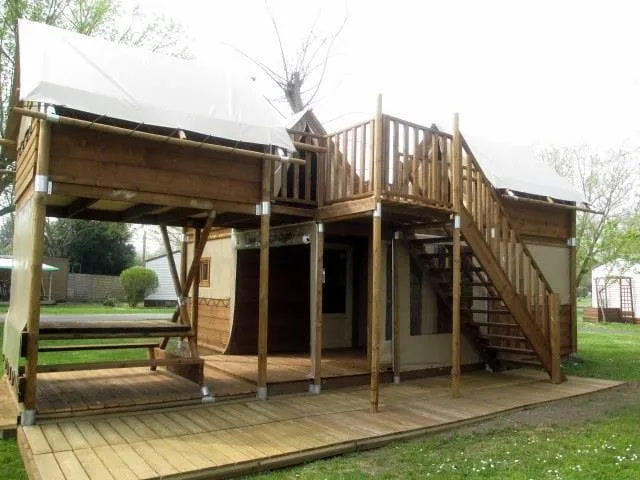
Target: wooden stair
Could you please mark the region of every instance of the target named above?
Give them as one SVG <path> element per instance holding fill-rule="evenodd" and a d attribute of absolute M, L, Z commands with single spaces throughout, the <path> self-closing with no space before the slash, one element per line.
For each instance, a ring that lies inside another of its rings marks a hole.
<path fill-rule="evenodd" d="M 559 337 L 553 337 L 558 354 L 552 355 L 551 317 L 557 321 L 557 298 L 527 247 L 513 227 L 503 205 L 503 200 L 485 176 L 464 138 L 457 132 L 454 136 L 454 145 L 460 145 L 452 160 L 456 167 L 451 169 L 451 180 L 454 210 L 458 213 L 454 220 L 462 235 L 461 252 L 461 281 L 460 304 L 462 331 L 474 344 L 481 355 L 492 368 L 499 367 L 501 362 L 535 363 L 541 365 L 556 382 L 565 379 L 559 367 Z M 432 286 L 439 298 L 447 300 L 440 303 L 451 306 L 453 298 L 453 227 L 445 227 L 446 236 L 431 238 L 408 235 L 409 248 L 412 256 L 428 273 Z"/>

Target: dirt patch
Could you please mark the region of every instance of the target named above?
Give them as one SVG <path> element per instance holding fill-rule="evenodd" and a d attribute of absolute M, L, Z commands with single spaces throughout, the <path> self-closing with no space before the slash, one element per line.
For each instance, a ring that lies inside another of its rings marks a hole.
<path fill-rule="evenodd" d="M 617 387 L 577 397 L 569 398 L 505 414 L 497 418 L 454 430 L 443 435 L 447 437 L 476 433 L 485 433 L 490 431 L 528 427 L 542 428 L 560 425 L 578 425 L 611 413 L 628 406 L 637 405 L 640 397 L 640 382 L 629 382 Z"/>

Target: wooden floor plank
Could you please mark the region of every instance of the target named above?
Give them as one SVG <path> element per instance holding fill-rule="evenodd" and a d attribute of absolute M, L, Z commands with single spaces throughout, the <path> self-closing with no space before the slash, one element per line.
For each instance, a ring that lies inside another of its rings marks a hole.
<path fill-rule="evenodd" d="M 147 464 L 160 476 L 165 476 L 178 473 L 178 470 L 174 467 L 160 454 L 150 445 L 146 442 L 140 442 L 131 446 L 135 451 L 144 461 Z"/>
<path fill-rule="evenodd" d="M 33 459 L 36 466 L 40 473 L 41 478 L 49 480 L 65 480 L 65 476 L 56 459 L 53 453 L 42 453 L 44 454 L 34 455 Z"/>
<path fill-rule="evenodd" d="M 135 474 L 140 479 L 155 478 L 158 474 L 130 445 L 117 445 L 112 448 L 118 456 L 123 460 Z"/>
<path fill-rule="evenodd" d="M 114 476 L 110 473 L 108 469 L 93 450 L 90 448 L 88 449 L 84 449 L 76 450 L 75 453 L 78 460 L 91 480 L 114 480 Z"/>
<path fill-rule="evenodd" d="M 32 426 L 24 427 L 23 430 L 26 438 L 30 446 L 33 455 L 37 455 L 47 453 L 51 453 L 52 450 L 46 438 L 41 429 L 41 427 L 36 425 L 37 426 Z"/>
<path fill-rule="evenodd" d="M 56 459 L 64 475 L 64 479 L 83 480 L 89 480 L 89 478 L 73 451 L 62 451 L 55 453 Z"/>
<path fill-rule="evenodd" d="M 449 379 L 435 378 L 406 381 L 399 385 L 383 384 L 381 388 L 381 405 L 379 414 L 368 413 L 368 388 L 356 387 L 313 395 L 306 394 L 277 397 L 264 402 L 252 399 L 229 403 L 218 403 L 174 410 L 101 417 L 89 420 L 67 421 L 21 428 L 34 458 L 33 468 L 48 474 L 44 478 L 71 480 L 102 479 L 158 479 L 174 475 L 186 480 L 197 474 L 202 478 L 210 474 L 233 475 L 252 472 L 258 467 L 305 460 L 337 452 L 354 451 L 358 445 L 375 444 L 408 432 L 427 431 L 431 428 L 456 425 L 467 420 L 611 387 L 618 383 L 589 379 L 570 379 L 567 384 L 553 385 L 541 374 L 525 371 L 502 374 L 477 373 L 464 375 L 462 396 L 452 400 Z M 155 387 L 150 382 L 139 398 L 144 399 Z M 287 367 L 293 370 L 304 364 L 291 361 Z M 247 360 L 246 369 L 256 367 Z M 106 389 L 96 395 L 109 395 Z"/>
<path fill-rule="evenodd" d="M 94 451 L 98 457 L 116 480 L 138 480 L 138 477 L 113 449 L 110 445 L 102 447 L 95 448 Z"/>

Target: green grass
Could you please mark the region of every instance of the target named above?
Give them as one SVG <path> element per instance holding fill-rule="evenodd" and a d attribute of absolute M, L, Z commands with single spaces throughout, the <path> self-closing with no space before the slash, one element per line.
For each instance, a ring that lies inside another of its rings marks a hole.
<path fill-rule="evenodd" d="M 41 314 L 46 315 L 92 314 L 126 314 L 130 313 L 139 314 L 168 313 L 172 313 L 175 309 L 171 307 L 141 307 L 132 308 L 125 304 L 119 304 L 114 307 L 110 307 L 99 304 L 72 304 L 62 303 L 55 305 L 45 305 L 41 307 Z M 0 305 L 0 313 L 6 313 L 8 310 L 8 305 Z"/>
<path fill-rule="evenodd" d="M 640 437 L 637 432 L 640 421 L 640 405 L 619 410 L 584 424 L 539 427 L 531 426 L 500 428 L 480 433 L 443 434 L 409 442 L 399 443 L 375 450 L 318 461 L 288 469 L 252 476 L 251 480 L 309 479 L 366 479 L 370 478 L 409 479 L 435 478 L 440 479 L 604 479 L 640 479 Z M 568 374 L 573 375 L 640 381 L 640 326 L 628 326 L 617 324 L 605 324 L 597 332 L 579 331 L 579 361 L 567 361 L 565 367 Z M 0 478 L 21 480 L 26 478 L 19 460 L 14 440 L 0 440 Z M 84 352 L 82 360 L 93 359 L 104 352 Z M 622 334 L 619 327 L 626 327 Z"/>
<path fill-rule="evenodd" d="M 585 425 L 569 427 L 556 427 L 509 429 L 478 434 L 451 435 L 447 434 L 409 442 L 394 444 L 377 450 L 320 461 L 289 469 L 251 476 L 252 480 L 316 479 L 368 479 L 378 478 L 401 479 L 420 479 L 427 478 L 450 479 L 634 479 L 640 478 L 640 441 L 638 435 L 638 425 L 640 421 L 640 407 L 634 407 Z"/>

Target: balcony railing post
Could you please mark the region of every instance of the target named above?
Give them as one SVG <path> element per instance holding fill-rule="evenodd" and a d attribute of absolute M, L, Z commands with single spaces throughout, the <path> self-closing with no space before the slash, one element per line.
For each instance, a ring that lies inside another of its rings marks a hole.
<path fill-rule="evenodd" d="M 384 130 L 383 126 L 382 103 L 382 96 L 380 93 L 377 98 L 376 113 L 374 127 L 375 127 L 374 140 L 373 174 L 372 176 L 374 184 L 374 194 L 377 200 L 380 200 L 382 193 L 383 144 L 383 134 Z"/>
<path fill-rule="evenodd" d="M 454 113 L 453 137 L 451 158 L 452 194 L 452 203 L 455 212 L 459 212 L 462 205 L 462 166 L 461 137 L 459 127 L 459 117 L 458 113 Z"/>

